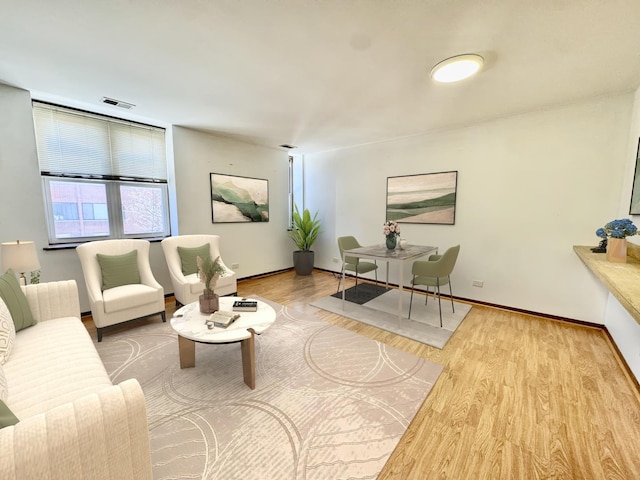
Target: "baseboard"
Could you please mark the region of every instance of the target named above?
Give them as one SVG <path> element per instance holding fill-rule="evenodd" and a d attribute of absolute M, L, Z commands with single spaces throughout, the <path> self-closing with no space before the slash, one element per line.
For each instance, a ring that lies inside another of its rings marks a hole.
<path fill-rule="evenodd" d="M 566 322 L 599 329 L 604 329 L 604 325 L 580 320 L 533 311 L 487 302 L 477 300 L 453 295 L 453 299 L 459 301 L 472 304 L 480 305 L 503 310 L 559 321 Z M 340 278 L 341 274 L 331 270 L 315 267 L 315 269 L 333 274 L 336 278 Z M 364 281 L 375 284 L 386 284 L 386 282 L 371 280 L 373 279 L 358 277 Z M 442 298 L 450 298 L 450 294 L 442 293 Z M 389 285 L 398 288 L 399 284 L 389 283 Z M 350 274 L 346 274 L 346 277 L 355 278 L 355 275 Z M 425 290 L 417 289 L 416 291 L 425 294 Z M 403 288 L 407 288 L 405 285 Z"/>
<path fill-rule="evenodd" d="M 261 278 L 286 272 L 294 270 L 293 269 L 293 267 L 288 267 L 290 268 L 286 268 L 268 272 L 247 276 L 240 278 L 238 278 L 238 281 L 244 280 L 255 279 Z"/>
<path fill-rule="evenodd" d="M 639 402 L 640 402 L 640 383 L 629 366 L 621 351 L 619 349 L 614 339 L 608 329 L 604 326 L 603 330 L 608 340 L 610 345 L 614 351 L 619 361 L 621 366 L 625 372 L 628 379 L 635 388 L 635 393 Z"/>

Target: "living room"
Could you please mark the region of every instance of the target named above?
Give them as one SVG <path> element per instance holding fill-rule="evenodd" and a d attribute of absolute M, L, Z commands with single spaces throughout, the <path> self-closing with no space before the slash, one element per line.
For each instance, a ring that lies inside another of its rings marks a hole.
<path fill-rule="evenodd" d="M 633 78 L 633 88 L 595 92 L 588 97 L 569 96 L 527 110 L 431 130 L 334 149 L 301 153 L 244 141 L 237 136 L 207 132 L 194 126 L 166 125 L 171 155 L 170 192 L 173 234 L 214 233 L 221 236 L 221 250 L 228 265 L 237 264 L 236 272 L 241 279 L 291 268 L 293 245 L 288 236 L 288 156 L 304 165 L 304 206 L 319 213 L 323 231 L 314 248 L 317 268 L 339 272 L 337 236 L 354 235 L 365 244 L 382 243 L 387 177 L 455 170 L 458 174 L 456 217 L 455 225 L 405 225 L 402 236 L 412 243 L 437 246 L 442 249 L 461 243 L 460 259 L 452 278 L 456 297 L 581 322 L 603 325 L 610 294 L 572 251 L 574 245 L 597 245 L 595 230 L 614 218 L 639 218 L 628 215 L 640 132 L 640 77 Z M 34 240 L 38 248 L 42 282 L 74 278 L 79 285 L 81 312 L 90 311 L 81 268 L 75 249 L 49 249 L 31 106 L 31 98 L 52 99 L 7 79 L 2 73 L 0 89 L 0 182 L 5 200 L 0 207 L 1 241 Z M 268 179 L 269 185 L 270 221 L 257 224 L 211 224 L 210 172 Z M 617 319 L 617 344 L 631 370 L 639 377 L 640 367 L 637 346 L 640 342 L 640 326 L 631 317 Z M 159 243 L 151 244 L 151 269 L 168 294 L 172 284 Z M 290 136 L 280 141 L 298 143 L 298 139 Z M 395 271 L 390 270 L 390 281 L 396 284 Z M 475 279 L 484 283 L 481 288 L 471 285 Z"/>
<path fill-rule="evenodd" d="M 601 325 L 608 292 L 571 251 L 573 245 L 598 245 L 595 230 L 611 219 L 626 216 L 632 186 L 639 127 L 640 93 L 634 92 L 516 116 L 441 133 L 305 157 L 305 205 L 318 213 L 324 229 L 315 247 L 316 267 L 338 272 L 336 237 L 349 233 L 371 244 L 382 242 L 387 176 L 459 170 L 457 221 L 454 226 L 408 225 L 402 235 L 410 242 L 445 247 L 461 242 L 462 259 L 453 277 L 458 297 Z M 226 262 L 239 264 L 238 277 L 242 278 L 291 268 L 293 245 L 287 235 L 288 153 L 180 127 L 173 127 L 178 232 L 185 233 L 219 233 Z M 82 312 L 89 311 L 80 264 L 75 250 L 43 250 L 47 241 L 29 92 L 3 85 L 0 99 L 4 121 L 0 130 L 3 148 L 3 192 L 13 201 L 2 204 L 3 242 L 13 239 L 34 240 L 39 248 L 42 281 L 74 278 L 80 287 Z M 213 172 L 269 179 L 271 219 L 267 224 L 211 224 L 208 175 Z M 158 281 L 170 292 L 168 271 L 159 244 L 151 244 L 151 263 Z M 377 168 L 354 187 L 350 179 L 372 170 L 372 162 Z M 625 336 L 637 339 L 637 326 L 629 322 Z M 471 286 L 475 279 L 484 281 L 483 289 Z M 639 360 L 629 354 L 627 362 L 634 366 Z M 398 282 L 390 271 L 391 282 Z M 432 159 L 425 168 L 425 159 Z"/>

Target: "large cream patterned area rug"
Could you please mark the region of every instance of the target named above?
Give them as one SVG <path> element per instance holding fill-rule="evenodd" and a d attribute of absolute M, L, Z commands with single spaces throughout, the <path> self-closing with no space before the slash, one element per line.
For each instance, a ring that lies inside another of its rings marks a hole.
<path fill-rule="evenodd" d="M 154 479 L 306 479 L 375 479 L 442 371 L 442 366 L 322 321 L 310 313 L 304 313 L 269 302 L 277 311 L 277 321 L 256 340 L 256 390 L 251 390 L 243 381 L 240 344 L 216 345 L 196 344 L 196 364 L 195 368 L 179 369 L 177 337 L 168 323 L 149 324 L 123 332 L 106 334 L 96 346 L 114 384 L 133 377 L 139 379 L 145 394 L 150 432 Z"/>

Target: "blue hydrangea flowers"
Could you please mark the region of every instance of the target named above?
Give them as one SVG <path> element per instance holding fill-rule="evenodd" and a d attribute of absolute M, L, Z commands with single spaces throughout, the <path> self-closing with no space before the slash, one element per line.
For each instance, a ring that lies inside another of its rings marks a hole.
<path fill-rule="evenodd" d="M 596 231 L 596 235 L 601 238 L 624 238 L 638 234 L 637 233 L 637 228 L 630 219 L 617 219 L 608 223 L 602 228 L 598 228 Z"/>

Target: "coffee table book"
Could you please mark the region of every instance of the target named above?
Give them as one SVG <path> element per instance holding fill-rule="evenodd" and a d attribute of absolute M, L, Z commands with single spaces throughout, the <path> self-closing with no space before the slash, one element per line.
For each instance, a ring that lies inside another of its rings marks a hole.
<path fill-rule="evenodd" d="M 236 301 L 234 302 L 232 307 L 233 311 L 248 311 L 253 312 L 257 311 L 257 301 L 253 301 L 239 300 L 241 301 Z"/>
<path fill-rule="evenodd" d="M 218 310 L 209 316 L 209 321 L 216 327 L 222 328 L 226 328 L 230 325 L 237 319 L 241 316 L 232 312 Z"/>

